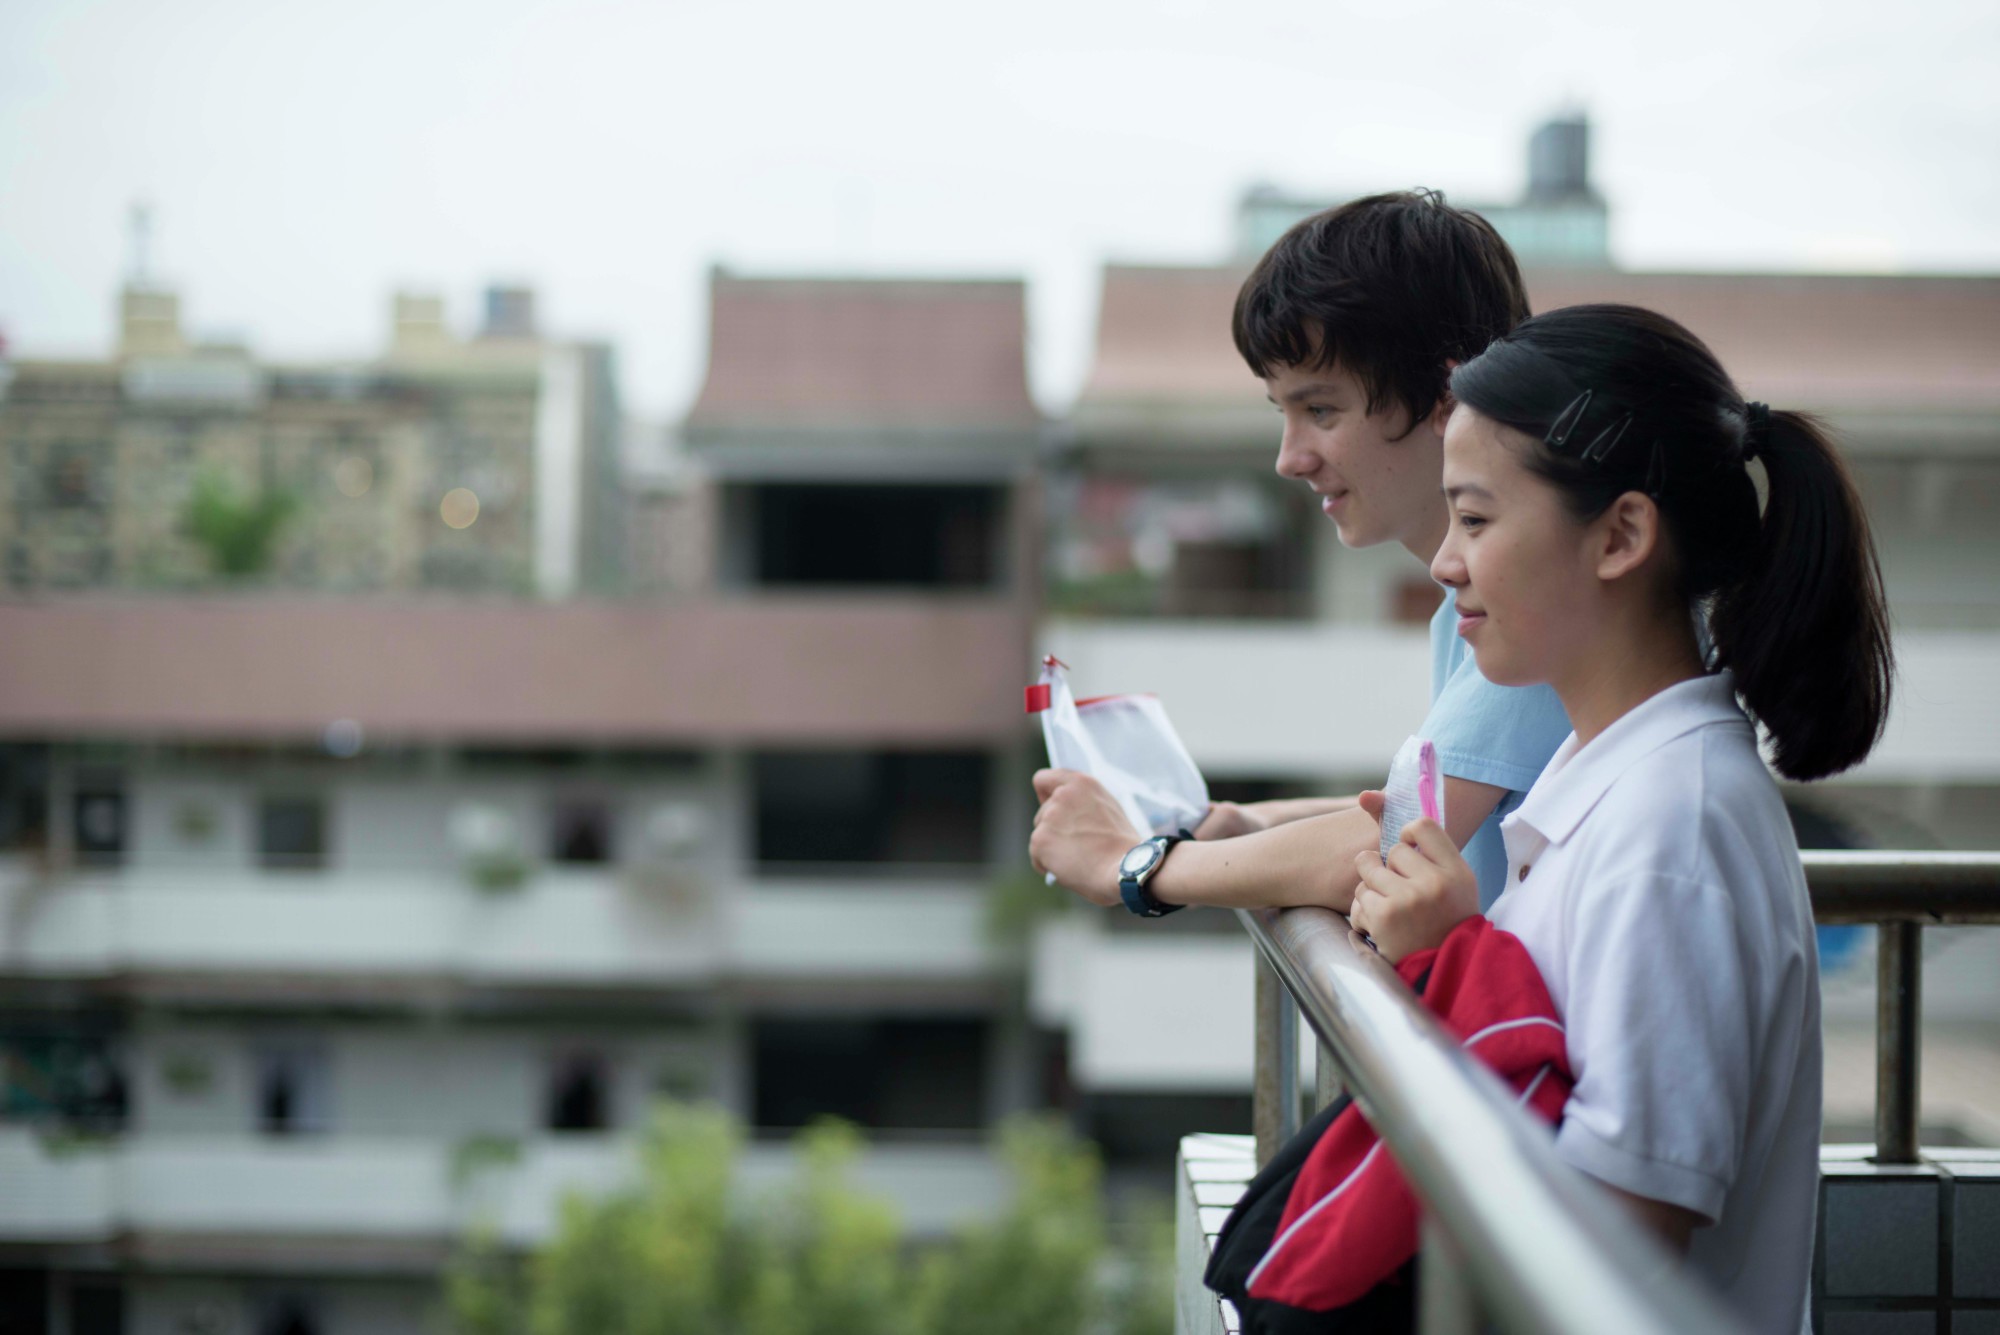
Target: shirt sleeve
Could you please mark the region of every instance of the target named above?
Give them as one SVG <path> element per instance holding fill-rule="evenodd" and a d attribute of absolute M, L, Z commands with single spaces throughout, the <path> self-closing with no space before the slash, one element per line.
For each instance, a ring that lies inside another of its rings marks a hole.
<path fill-rule="evenodd" d="M 1566 917 L 1568 982 L 1565 1021 L 1575 1086 L 1557 1137 L 1558 1154 L 1580 1171 L 1635 1195 L 1683 1207 L 1712 1222 L 1718 1218 L 1742 1156 L 1752 1083 L 1750 986 L 1728 897 L 1723 888 L 1665 874 L 1643 872 L 1600 879 L 1572 900 Z"/>
<path fill-rule="evenodd" d="M 1518 792 L 1527 791 L 1573 729 L 1554 691 L 1549 686 L 1503 687 L 1485 680 L 1469 656 L 1452 671 L 1435 698 L 1420 735 L 1434 742 L 1443 774 Z"/>

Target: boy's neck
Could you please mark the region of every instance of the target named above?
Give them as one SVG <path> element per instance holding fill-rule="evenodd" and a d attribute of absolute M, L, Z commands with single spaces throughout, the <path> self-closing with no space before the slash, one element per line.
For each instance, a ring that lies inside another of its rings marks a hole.
<path fill-rule="evenodd" d="M 1411 525 L 1400 537 L 1401 545 L 1428 568 L 1447 535 L 1450 520 L 1448 506 L 1440 493 L 1422 516 L 1413 517 Z"/>

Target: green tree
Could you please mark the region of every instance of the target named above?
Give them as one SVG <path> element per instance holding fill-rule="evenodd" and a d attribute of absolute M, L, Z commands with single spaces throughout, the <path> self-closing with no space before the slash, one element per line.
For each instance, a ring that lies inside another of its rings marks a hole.
<path fill-rule="evenodd" d="M 1015 1178 L 1015 1197 L 999 1220 L 967 1229 L 952 1245 L 927 1257 L 915 1290 L 915 1307 L 920 1329 L 932 1335 L 1078 1335 L 1096 1328 L 1101 1296 L 1097 1282 L 1104 1250 L 1105 1226 L 1100 1164 L 1094 1147 L 1079 1141 L 1055 1119 L 1039 1118 L 1012 1122 L 1002 1132 L 1002 1152 Z"/>
<path fill-rule="evenodd" d="M 269 491 L 247 496 L 224 472 L 206 467 L 196 475 L 183 516 L 183 528 L 207 554 L 214 574 L 237 579 L 263 572 L 270 567 L 278 533 L 297 507 L 296 498 L 286 492 Z"/>
<path fill-rule="evenodd" d="M 510 1259 L 491 1233 L 476 1230 L 446 1276 L 445 1293 L 451 1335 L 1061 1335 L 1164 1335 L 1171 1330 L 1170 1237 L 1162 1266 L 1157 1219 L 1142 1228 L 1150 1249 L 1107 1260 L 1107 1230 L 1097 1153 L 1054 1120 L 1024 1119 L 1005 1128 L 1001 1145 L 1017 1187 L 1006 1212 L 919 1256 L 911 1254 L 893 1210 L 856 1187 L 852 1171 L 864 1144 L 859 1133 L 844 1123 L 824 1121 L 798 1134 L 794 1172 L 778 1190 L 749 1202 L 733 1191 L 742 1143 L 740 1127 L 721 1110 L 668 1104 L 657 1111 L 642 1141 L 640 1176 L 626 1192 L 565 1198 L 554 1236 L 525 1262 Z"/>

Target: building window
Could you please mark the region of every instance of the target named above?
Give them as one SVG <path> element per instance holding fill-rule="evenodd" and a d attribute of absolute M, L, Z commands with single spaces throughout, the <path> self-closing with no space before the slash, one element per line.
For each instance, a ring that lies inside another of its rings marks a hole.
<path fill-rule="evenodd" d="M 998 486 L 782 484 L 756 486 L 744 505 L 754 559 L 751 581 L 760 585 L 988 587 L 998 584 L 1006 491 Z"/>
<path fill-rule="evenodd" d="M 72 1287 L 69 1296 L 69 1335 L 124 1335 L 125 1325 L 124 1291 L 114 1284 L 90 1283 Z"/>
<path fill-rule="evenodd" d="M 326 864 L 326 825 L 324 800 L 314 797 L 267 797 L 260 800 L 258 811 L 258 856 L 261 867 L 276 869 L 318 869 Z"/>
<path fill-rule="evenodd" d="M 980 754 L 792 751 L 759 754 L 753 758 L 755 849 L 758 861 L 773 864 L 873 864 L 896 863 L 964 865 L 986 862 L 990 783 L 988 758 Z"/>
<path fill-rule="evenodd" d="M 257 1054 L 256 1114 L 259 1128 L 264 1134 L 278 1136 L 322 1133 L 331 1129 L 331 1070 L 326 1050 L 316 1045 L 283 1045 L 265 1048 Z"/>
<path fill-rule="evenodd" d="M 315 1304 L 301 1295 L 282 1295 L 268 1299 L 261 1304 L 255 1327 L 256 1335 L 320 1335 L 323 1328 Z"/>
<path fill-rule="evenodd" d="M 123 862 L 126 849 L 127 809 L 126 796 L 121 787 L 94 785 L 77 787 L 73 797 L 74 838 L 78 862 L 91 866 L 114 866 Z"/>
<path fill-rule="evenodd" d="M 39 745 L 0 744 L 0 852 L 41 852 L 47 847 L 48 801 L 48 747 Z"/>
<path fill-rule="evenodd" d="M 611 861 L 611 810 L 606 802 L 573 800 L 557 803 L 552 814 L 550 858 L 552 862 L 574 864 L 599 864 Z"/>
<path fill-rule="evenodd" d="M 979 1020 L 822 1020 L 768 1019 L 754 1025 L 753 1050 L 754 1111 L 757 1128 L 794 1129 L 828 1114 L 868 1128 L 891 1130 L 977 1130 L 985 1121 L 990 1024 Z"/>
<path fill-rule="evenodd" d="M 551 1066 L 545 1124 L 549 1130 L 562 1132 L 599 1131 L 609 1128 L 609 1082 L 606 1064 L 600 1055 L 593 1053 L 570 1053 L 558 1057 Z"/>

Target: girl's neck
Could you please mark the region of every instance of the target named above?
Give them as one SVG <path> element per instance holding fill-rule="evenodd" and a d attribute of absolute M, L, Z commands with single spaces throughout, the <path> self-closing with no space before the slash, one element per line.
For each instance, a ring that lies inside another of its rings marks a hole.
<path fill-rule="evenodd" d="M 1704 675 L 1706 671 L 1700 656 L 1691 623 L 1677 618 L 1673 623 L 1653 620 L 1624 634 L 1602 636 L 1593 650 L 1579 655 L 1575 672 L 1552 684 L 1567 713 L 1581 745 L 1586 745 L 1620 718 L 1661 691 L 1680 682 Z"/>

